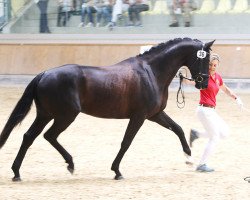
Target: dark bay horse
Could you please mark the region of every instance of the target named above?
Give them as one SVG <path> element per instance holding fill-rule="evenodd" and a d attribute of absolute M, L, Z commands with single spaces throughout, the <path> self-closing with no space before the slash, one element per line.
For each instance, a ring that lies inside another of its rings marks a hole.
<path fill-rule="evenodd" d="M 115 179 L 121 179 L 122 175 L 119 170 L 119 166 L 122 159 L 132 142 L 136 134 L 146 119 L 155 122 L 164 127 L 173 131 L 179 138 L 185 154 L 191 156 L 191 151 L 188 145 L 182 128 L 176 123 L 163 111 L 167 104 L 169 85 L 181 66 L 187 66 L 190 71 L 198 89 L 207 88 L 207 80 L 209 64 L 209 52 L 214 41 L 205 44 L 198 40 L 193 40 L 189 38 L 178 38 L 156 46 L 144 53 L 127 59 L 111 66 L 102 67 L 84 66 L 73 64 L 69 64 L 46 71 L 36 76 L 29 84 L 11 114 L 0 136 L 0 148 L 2 148 L 14 127 L 23 120 L 29 111 L 34 100 L 37 111 L 36 117 L 32 125 L 24 135 L 21 146 L 12 166 L 14 174 L 13 181 L 21 181 L 19 170 L 26 153 L 28 149 L 36 138 L 50 121 L 54 120 L 53 124 L 43 136 L 62 156 L 68 164 L 67 168 L 72 174 L 74 170 L 74 165 L 72 157 L 61 145 L 57 140 L 59 134 L 65 130 L 75 119 L 80 112 L 90 115 L 102 118 L 130 119 L 119 151 L 113 163 L 111 168 L 115 173 Z"/>

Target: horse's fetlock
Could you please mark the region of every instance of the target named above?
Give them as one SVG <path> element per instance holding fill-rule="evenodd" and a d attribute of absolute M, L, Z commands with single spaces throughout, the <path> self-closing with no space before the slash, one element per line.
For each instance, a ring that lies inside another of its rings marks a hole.
<path fill-rule="evenodd" d="M 65 162 L 69 164 L 73 164 L 73 157 L 71 156 L 69 156 Z"/>
<path fill-rule="evenodd" d="M 187 155 L 191 156 L 191 149 L 189 148 L 185 148 L 184 151 Z"/>
<path fill-rule="evenodd" d="M 116 170 L 117 172 L 117 167 L 114 166 L 116 165 L 112 165 L 111 168 L 111 170 L 115 172 Z"/>
<path fill-rule="evenodd" d="M 14 161 L 11 168 L 13 171 L 17 170 L 19 168 L 20 164 L 15 161 Z"/>
<path fill-rule="evenodd" d="M 21 164 L 16 162 L 15 160 L 11 168 L 15 175 L 15 178 L 19 178 L 20 176 L 19 172 L 20 166 Z"/>
<path fill-rule="evenodd" d="M 12 167 L 10 168 L 14 171 L 16 171 L 17 170 L 17 166 L 13 163 Z"/>

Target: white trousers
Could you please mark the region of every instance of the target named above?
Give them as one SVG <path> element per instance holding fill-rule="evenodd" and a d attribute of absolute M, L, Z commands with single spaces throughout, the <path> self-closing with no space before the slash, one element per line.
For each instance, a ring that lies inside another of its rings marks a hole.
<path fill-rule="evenodd" d="M 225 138 L 229 135 L 229 128 L 228 126 L 223 119 L 219 116 L 215 110 L 216 109 L 206 107 L 198 106 L 196 113 L 198 118 L 202 124 L 205 130 L 204 132 L 198 132 L 198 136 L 200 137 L 204 137 L 209 139 L 202 156 L 200 161 L 200 165 L 203 164 L 207 163 L 209 157 L 213 152 L 218 141 Z"/>

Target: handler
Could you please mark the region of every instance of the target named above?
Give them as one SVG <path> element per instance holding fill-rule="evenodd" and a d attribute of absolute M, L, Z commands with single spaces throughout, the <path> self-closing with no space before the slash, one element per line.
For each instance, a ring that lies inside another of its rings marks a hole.
<path fill-rule="evenodd" d="M 228 136 L 229 129 L 227 124 L 225 122 L 217 113 L 215 109 L 216 103 L 216 96 L 220 89 L 236 101 L 240 108 L 242 108 L 243 104 L 241 100 L 223 81 L 221 76 L 216 72 L 217 66 L 218 68 L 220 62 L 220 58 L 218 54 L 213 54 L 210 56 L 209 73 L 209 78 L 208 85 L 207 89 L 200 90 L 200 98 L 199 105 L 197 108 L 196 113 L 205 130 L 204 132 L 191 129 L 190 134 L 190 148 L 193 142 L 200 137 L 204 137 L 209 139 L 207 145 L 206 145 L 198 167 L 197 166 L 196 171 L 203 172 L 212 172 L 215 170 L 207 166 L 208 159 L 214 151 L 215 147 L 219 140 L 224 138 Z"/>

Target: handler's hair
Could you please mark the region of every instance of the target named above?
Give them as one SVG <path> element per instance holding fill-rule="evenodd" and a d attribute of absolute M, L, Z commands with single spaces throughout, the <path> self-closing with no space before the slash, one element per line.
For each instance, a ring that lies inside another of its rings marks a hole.
<path fill-rule="evenodd" d="M 210 56 L 210 62 L 214 60 L 218 60 L 220 63 L 220 56 L 218 54 L 214 53 L 213 52 Z"/>

